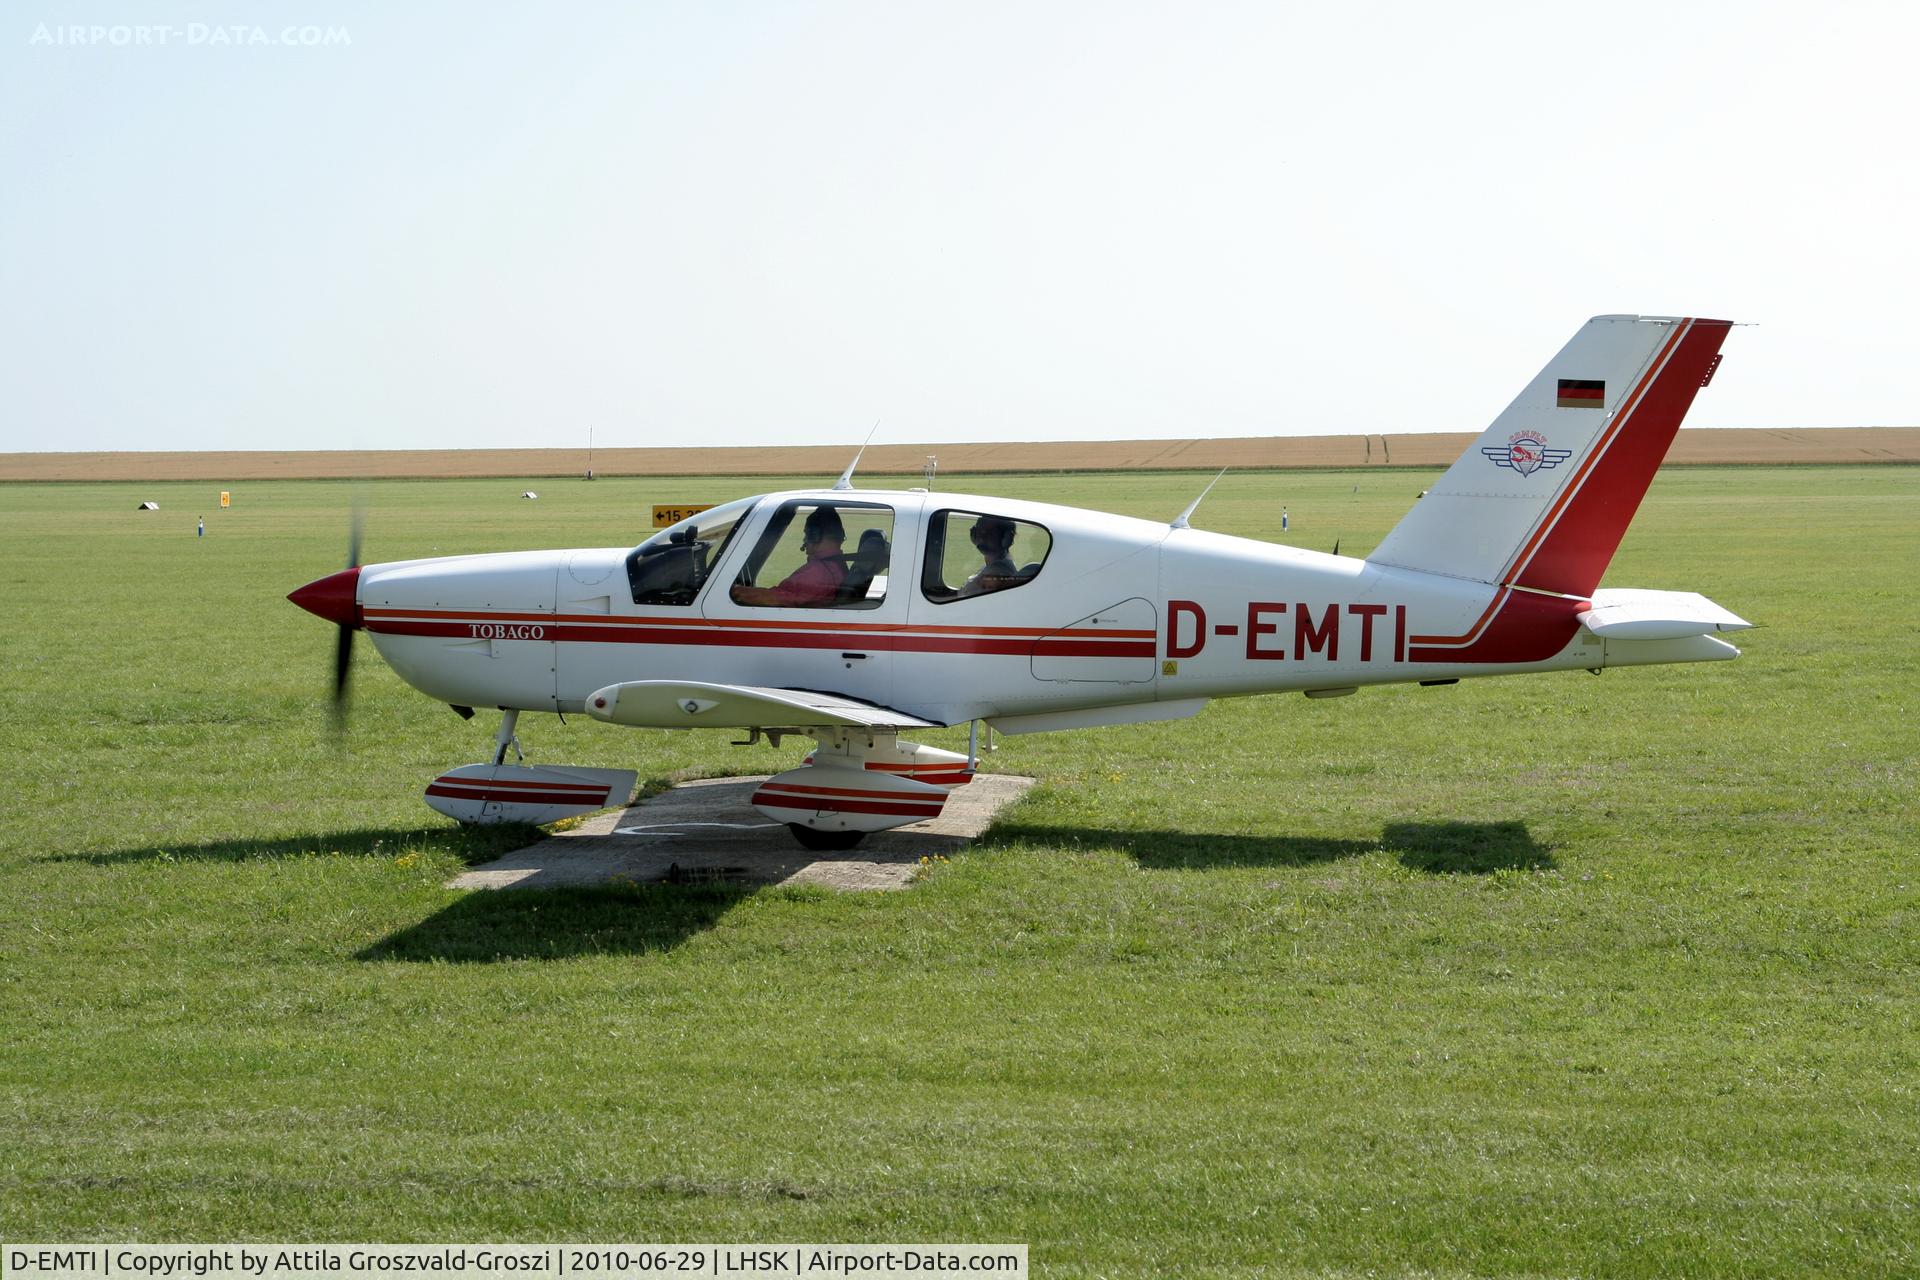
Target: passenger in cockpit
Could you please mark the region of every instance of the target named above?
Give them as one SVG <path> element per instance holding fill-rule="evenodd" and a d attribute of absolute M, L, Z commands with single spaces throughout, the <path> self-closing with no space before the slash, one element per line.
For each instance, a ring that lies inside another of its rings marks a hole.
<path fill-rule="evenodd" d="M 970 536 L 975 547 L 983 557 L 984 564 L 970 576 L 957 592 L 961 596 L 979 595 L 1016 585 L 1020 579 L 1010 555 L 1016 532 L 1014 522 L 1006 517 L 983 515 L 973 524 Z"/>

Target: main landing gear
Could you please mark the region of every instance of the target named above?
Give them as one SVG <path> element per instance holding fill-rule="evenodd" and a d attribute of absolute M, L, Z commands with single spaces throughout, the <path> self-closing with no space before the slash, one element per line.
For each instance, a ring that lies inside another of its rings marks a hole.
<path fill-rule="evenodd" d="M 975 773 L 971 757 L 899 740 L 893 733 L 863 728 L 837 727 L 806 731 L 819 744 L 800 766 L 770 778 L 755 791 L 751 802 L 760 813 L 787 825 L 802 847 L 816 851 L 839 851 L 854 847 L 868 834 L 938 817 L 951 790 L 970 781 Z"/>

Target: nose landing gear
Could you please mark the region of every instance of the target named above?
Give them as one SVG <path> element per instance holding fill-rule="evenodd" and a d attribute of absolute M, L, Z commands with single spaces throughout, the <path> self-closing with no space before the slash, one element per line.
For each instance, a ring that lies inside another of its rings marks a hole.
<path fill-rule="evenodd" d="M 427 805 L 461 823 L 485 825 L 504 823 L 542 824 L 628 802 L 637 778 L 636 771 L 564 766 L 527 766 L 516 733 L 518 709 L 505 709 L 490 763 L 467 764 L 447 771 L 429 783 L 424 796 Z M 504 763 L 510 748 L 518 763 Z"/>

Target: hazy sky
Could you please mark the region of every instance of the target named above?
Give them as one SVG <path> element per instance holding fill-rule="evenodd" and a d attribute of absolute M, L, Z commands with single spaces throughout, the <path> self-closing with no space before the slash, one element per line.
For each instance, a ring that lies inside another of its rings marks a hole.
<path fill-rule="evenodd" d="M 1920 345 L 1918 8 L 1910 3 L 1123 4 L 1107 3 L 478 5 L 15 0 L 0 15 L 0 449 L 519 447 L 613 445 L 855 442 L 879 419 L 881 441 L 926 441 L 1479 430 L 1589 314 L 1706 314 L 1744 321 L 1689 425 L 1787 427 L 1920 423 L 1913 364 Z"/>

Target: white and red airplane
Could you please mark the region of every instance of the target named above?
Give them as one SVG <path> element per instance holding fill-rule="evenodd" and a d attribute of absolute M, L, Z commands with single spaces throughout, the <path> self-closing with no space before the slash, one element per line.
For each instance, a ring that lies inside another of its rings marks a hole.
<path fill-rule="evenodd" d="M 468 715 L 478 706 L 505 712 L 491 761 L 453 769 L 427 786 L 427 803 L 462 822 L 544 822 L 626 801 L 635 772 L 505 762 L 521 710 L 585 714 L 614 724 L 663 729 L 749 729 L 748 742 L 804 734 L 818 745 L 804 763 L 761 784 L 752 803 L 811 848 L 847 848 L 863 835 L 938 815 L 950 790 L 970 780 L 979 758 L 903 741 L 902 734 L 972 722 L 1011 734 L 1186 718 L 1213 698 L 1293 690 L 1333 698 L 1364 685 L 1735 658 L 1740 651 L 1715 636 L 1751 625 L 1697 594 L 1597 587 L 1697 391 L 1712 377 L 1729 321 L 1622 315 L 1590 319 L 1365 560 L 1193 530 L 1185 514 L 1166 524 L 1054 505 L 945 492 L 853 490 L 850 469 L 835 488 L 766 494 L 710 508 L 633 547 L 472 555 L 355 566 L 297 589 L 289 599 L 341 627 L 335 696 L 343 692 L 352 631 L 365 629 L 383 658 L 410 685 Z"/>

